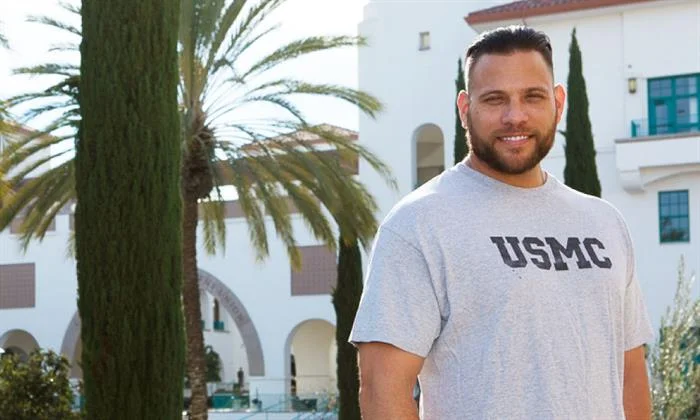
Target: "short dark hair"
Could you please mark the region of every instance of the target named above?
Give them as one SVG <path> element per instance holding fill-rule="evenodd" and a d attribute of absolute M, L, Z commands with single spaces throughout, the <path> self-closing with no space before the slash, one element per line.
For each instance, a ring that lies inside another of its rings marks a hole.
<path fill-rule="evenodd" d="M 488 54 L 509 54 L 519 51 L 536 51 L 540 53 L 553 73 L 553 68 L 552 49 L 549 37 L 544 33 L 522 25 L 512 25 L 514 26 L 502 27 L 489 31 L 483 33 L 475 39 L 473 43 L 468 47 L 465 58 L 465 78 L 468 82 L 473 68 L 481 56 Z"/>

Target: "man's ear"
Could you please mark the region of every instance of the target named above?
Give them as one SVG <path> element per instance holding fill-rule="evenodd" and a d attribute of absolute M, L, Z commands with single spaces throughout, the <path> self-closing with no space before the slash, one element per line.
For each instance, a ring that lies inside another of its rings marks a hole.
<path fill-rule="evenodd" d="M 457 105 L 461 122 L 462 127 L 466 129 L 467 127 L 467 113 L 469 108 L 470 102 L 469 97 L 465 90 L 459 92 L 457 99 Z"/>
<path fill-rule="evenodd" d="M 566 93 L 565 89 L 562 84 L 557 84 L 554 89 L 555 102 L 556 110 L 557 123 L 559 123 L 562 117 L 566 100 Z"/>

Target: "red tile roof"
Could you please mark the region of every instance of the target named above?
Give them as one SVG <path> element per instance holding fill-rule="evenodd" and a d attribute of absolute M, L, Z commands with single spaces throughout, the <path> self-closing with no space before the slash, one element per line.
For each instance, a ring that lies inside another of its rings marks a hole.
<path fill-rule="evenodd" d="M 473 24 L 516 19 L 582 10 L 646 2 L 654 0 L 520 0 L 498 6 L 480 10 L 470 13 L 465 19 L 468 24 Z"/>

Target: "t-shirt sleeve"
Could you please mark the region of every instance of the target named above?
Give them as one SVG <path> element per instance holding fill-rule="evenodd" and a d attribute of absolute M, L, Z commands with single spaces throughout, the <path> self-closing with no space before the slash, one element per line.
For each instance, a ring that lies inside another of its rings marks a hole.
<path fill-rule="evenodd" d="M 650 343 L 654 339 L 654 334 L 650 322 L 639 283 L 635 276 L 628 285 L 625 294 L 625 321 L 624 325 L 625 331 L 625 351 L 630 350 L 646 343 Z"/>
<path fill-rule="evenodd" d="M 353 345 L 362 342 L 384 342 L 421 357 L 426 357 L 441 329 L 441 317 L 437 300 L 427 263 L 423 255 L 415 246 L 384 226 L 378 232 L 368 265 L 364 289 L 349 340 Z"/>
<path fill-rule="evenodd" d="M 636 274 L 636 266 L 633 247 L 629 231 L 625 223 L 621 220 L 624 235 L 626 240 L 627 248 L 627 281 L 624 302 L 624 345 L 625 351 L 631 350 L 644 344 L 651 342 L 654 338 L 654 334 L 649 317 L 641 287 Z"/>

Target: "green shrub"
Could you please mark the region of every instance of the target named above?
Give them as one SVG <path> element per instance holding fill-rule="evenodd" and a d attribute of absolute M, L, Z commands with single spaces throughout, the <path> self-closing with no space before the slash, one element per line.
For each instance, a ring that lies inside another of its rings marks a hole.
<path fill-rule="evenodd" d="M 700 391 L 700 334 L 698 327 L 700 319 L 700 300 L 692 298 L 692 286 L 694 282 L 694 276 L 686 277 L 684 261 L 681 259 L 678 270 L 677 288 L 673 304 L 667 311 L 661 322 L 661 330 L 657 341 L 650 350 L 649 358 L 650 366 L 650 382 L 653 404 L 653 418 L 660 420 L 700 419 L 699 407 Z"/>
<path fill-rule="evenodd" d="M 51 351 L 34 350 L 24 363 L 17 355 L 4 354 L 0 361 L 0 419 L 52 420 L 60 419 L 71 420 L 80 418 L 79 414 L 72 411 L 73 393 L 69 380 L 69 363 L 65 358 Z"/>

